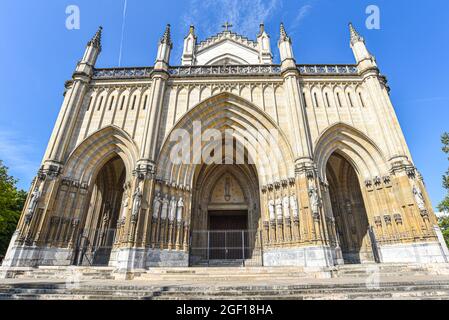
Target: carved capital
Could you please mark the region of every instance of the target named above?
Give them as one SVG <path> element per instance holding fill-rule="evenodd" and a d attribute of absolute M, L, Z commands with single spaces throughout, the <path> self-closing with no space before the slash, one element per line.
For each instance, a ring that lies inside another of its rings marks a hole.
<path fill-rule="evenodd" d="M 154 178 L 155 174 L 155 168 L 154 164 L 150 163 L 146 163 L 144 164 L 139 164 L 135 170 L 133 171 L 133 175 L 137 177 L 139 180 L 152 179 Z"/>

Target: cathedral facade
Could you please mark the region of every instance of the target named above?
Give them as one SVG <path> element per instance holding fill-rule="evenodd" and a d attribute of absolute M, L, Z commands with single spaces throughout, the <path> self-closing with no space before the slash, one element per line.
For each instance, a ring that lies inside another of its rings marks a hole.
<path fill-rule="evenodd" d="M 436 218 L 422 178 L 415 167 L 390 99 L 387 82 L 358 32 L 350 24 L 350 44 L 357 63 L 345 65 L 297 65 L 291 40 L 282 24 L 278 38 L 280 64 L 274 64 L 270 39 L 262 24 L 256 40 L 251 40 L 230 30 L 227 22 L 223 31 L 203 41 L 198 41 L 193 25 L 185 38 L 181 66 L 170 66 L 172 43 L 169 25 L 159 42 L 156 63 L 151 67 L 101 69 L 95 66 L 101 50 L 101 27 L 91 40 L 70 81 L 66 82 L 63 102 L 40 169 L 32 184 L 25 208 L 3 263 L 5 267 L 92 265 L 131 269 L 240 263 L 244 265 L 321 267 L 359 263 L 442 263 L 447 261 Z M 276 132 L 275 143 L 267 143 L 268 137 L 253 132 Z"/>

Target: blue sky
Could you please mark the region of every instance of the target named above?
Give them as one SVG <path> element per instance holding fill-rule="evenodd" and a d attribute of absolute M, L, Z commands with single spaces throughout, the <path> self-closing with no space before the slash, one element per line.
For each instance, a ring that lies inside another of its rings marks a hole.
<path fill-rule="evenodd" d="M 449 2 L 445 0 L 420 1 L 416 0 L 266 0 L 234 0 L 212 1 L 203 0 L 163 1 L 128 0 L 122 50 L 122 66 L 145 66 L 153 64 L 157 50 L 157 43 L 167 22 L 172 24 L 174 47 L 171 64 L 179 65 L 183 39 L 190 23 L 195 23 L 200 40 L 221 30 L 221 25 L 227 20 L 234 24 L 233 30 L 254 39 L 262 19 L 272 39 L 273 52 L 278 60 L 277 43 L 279 24 L 282 20 L 292 38 L 297 63 L 353 63 L 347 27 L 348 22 L 352 21 L 365 38 L 369 49 L 376 56 L 382 73 L 387 75 L 392 90 L 391 97 L 416 164 L 423 175 L 434 205 L 444 197 L 441 178 L 449 163 L 441 151 L 440 136 L 445 131 L 449 131 L 449 65 L 447 36 L 449 32 Z M 0 53 L 0 157 L 10 168 L 11 174 L 20 179 L 19 186 L 27 190 L 38 168 L 62 101 L 65 80 L 70 79 L 76 63 L 82 56 L 85 45 L 100 24 L 104 27 L 103 50 L 97 67 L 113 67 L 118 65 L 120 51 L 124 0 L 54 0 L 40 1 L 10 0 L 2 2 L 0 13 L 0 38 L 3 44 Z M 67 30 L 65 26 L 67 5 L 77 5 L 80 9 L 82 27 L 78 30 Z M 381 30 L 365 29 L 366 6 L 376 4 L 380 8 Z"/>

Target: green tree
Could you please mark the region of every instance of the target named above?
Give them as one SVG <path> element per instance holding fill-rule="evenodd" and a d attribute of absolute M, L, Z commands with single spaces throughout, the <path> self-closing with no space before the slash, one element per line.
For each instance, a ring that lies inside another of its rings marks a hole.
<path fill-rule="evenodd" d="M 8 168 L 4 166 L 2 161 L 0 159 L 0 256 L 5 254 L 9 244 L 9 242 L 16 228 L 18 222 L 27 196 L 26 192 L 17 189 L 16 184 L 18 181 L 8 174 Z"/>
<path fill-rule="evenodd" d="M 439 225 L 441 229 L 445 240 L 448 247 L 449 247 L 449 217 L 444 217 L 439 219 Z"/>
<path fill-rule="evenodd" d="M 438 210 L 449 213 L 449 169 L 443 177 L 443 186 L 448 192 L 448 193 L 441 203 L 438 206 Z M 447 244 L 449 245 L 449 217 L 445 217 L 440 219 L 440 225 Z M 444 133 L 441 139 L 443 146 L 442 150 L 445 154 L 449 155 L 449 133 Z M 448 159 L 449 161 L 449 156 Z"/>

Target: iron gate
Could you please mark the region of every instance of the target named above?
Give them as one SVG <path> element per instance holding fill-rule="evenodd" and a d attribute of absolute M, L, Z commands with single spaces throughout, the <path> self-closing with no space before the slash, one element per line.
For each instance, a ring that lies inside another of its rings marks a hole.
<path fill-rule="evenodd" d="M 218 266 L 222 265 L 227 266 L 231 265 L 246 266 L 263 266 L 263 256 L 262 235 L 260 231 L 238 230 L 208 230 L 204 231 L 192 231 L 190 241 L 190 255 L 189 262 L 191 266 Z"/>
<path fill-rule="evenodd" d="M 115 229 L 97 229 L 95 230 L 81 230 L 81 231 L 77 239 L 73 261 L 73 265 L 107 266 L 108 264 L 115 239 L 117 230 Z"/>

